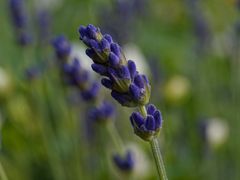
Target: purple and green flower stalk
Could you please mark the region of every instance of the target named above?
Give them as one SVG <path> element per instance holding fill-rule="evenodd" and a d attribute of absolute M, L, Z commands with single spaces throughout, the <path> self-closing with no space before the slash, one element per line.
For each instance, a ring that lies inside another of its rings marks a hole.
<path fill-rule="evenodd" d="M 31 43 L 31 37 L 29 32 L 27 31 L 28 27 L 28 18 L 26 13 L 25 4 L 24 0 L 9 0 L 9 6 L 10 14 L 12 19 L 12 23 L 14 27 L 15 33 L 17 40 L 18 44 L 22 46 L 26 46 Z"/>
<path fill-rule="evenodd" d="M 119 45 L 115 43 L 110 35 L 101 33 L 100 29 L 90 24 L 87 27 L 80 26 L 79 30 L 80 36 L 80 40 L 82 40 L 87 47 L 86 54 L 93 60 L 92 69 L 96 72 L 104 77 L 102 80 L 102 85 L 111 90 L 111 94 L 114 99 L 119 102 L 122 106 L 131 107 L 138 107 L 140 112 L 133 112 L 130 118 L 131 123 L 135 133 L 138 136 L 142 139 L 149 142 L 151 145 L 157 168 L 158 172 L 160 178 L 166 180 L 167 178 L 166 173 L 159 146 L 157 138 L 160 132 L 162 125 L 162 119 L 160 111 L 156 109 L 156 107 L 152 105 L 148 105 L 147 108 L 145 107 L 149 102 L 151 87 L 148 80 L 146 76 L 141 74 L 137 71 L 135 63 L 131 60 L 127 60 Z"/>

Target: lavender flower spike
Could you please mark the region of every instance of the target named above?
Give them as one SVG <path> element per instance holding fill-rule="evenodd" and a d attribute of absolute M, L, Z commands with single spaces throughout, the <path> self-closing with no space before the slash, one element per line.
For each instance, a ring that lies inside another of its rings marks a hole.
<path fill-rule="evenodd" d="M 55 53 L 61 69 L 60 69 L 63 76 L 63 79 L 65 83 L 74 87 L 78 89 L 84 101 L 94 101 L 96 100 L 99 93 L 100 88 L 100 84 L 94 81 L 91 81 L 90 78 L 89 72 L 82 67 L 79 60 L 76 58 L 73 59 L 71 63 L 70 60 L 71 49 L 71 45 L 65 36 L 61 35 L 54 39 L 52 44 L 55 50 Z"/>
<path fill-rule="evenodd" d="M 161 126 L 162 126 L 162 117 L 160 111 L 156 109 L 157 108 L 153 105 L 151 104 L 147 106 L 147 115 L 148 116 L 144 117 L 138 112 L 133 112 L 130 118 L 131 123 L 134 129 L 135 134 L 142 138 L 143 140 L 150 141 L 159 134 Z"/>
<path fill-rule="evenodd" d="M 129 107 L 143 106 L 149 102 L 150 92 L 150 85 L 145 75 L 140 75 L 136 69 L 136 66 L 134 62 L 126 59 L 119 45 L 113 41 L 111 36 L 107 34 L 101 34 L 100 29 L 90 24 L 86 27 L 82 26 L 79 28 L 80 38 L 88 47 L 86 54 L 93 60 L 92 69 L 96 72 L 106 77 L 102 79 L 102 84 L 109 89 L 112 90 L 111 94 L 114 99 L 118 101 L 121 105 Z"/>

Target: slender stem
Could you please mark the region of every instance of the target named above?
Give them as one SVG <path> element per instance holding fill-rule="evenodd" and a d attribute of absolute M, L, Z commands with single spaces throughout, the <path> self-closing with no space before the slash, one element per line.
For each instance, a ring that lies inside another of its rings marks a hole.
<path fill-rule="evenodd" d="M 160 150 L 160 148 L 157 137 L 154 137 L 150 142 L 150 143 L 152 150 L 156 165 L 159 176 L 161 180 L 166 180 L 168 179 L 166 173 L 165 167 L 164 164 Z"/>
<path fill-rule="evenodd" d="M 159 177 L 162 180 L 166 180 L 168 179 L 166 173 L 165 169 L 164 164 L 160 150 L 160 148 L 157 137 L 154 137 L 150 142 L 151 147 L 157 169 Z M 147 117 L 147 113 L 146 108 L 145 106 L 139 106 L 139 110 L 141 114 L 145 117 Z"/>
<path fill-rule="evenodd" d="M 7 176 L 1 162 L 0 163 L 0 179 L 3 180 L 8 180 Z"/>
<path fill-rule="evenodd" d="M 147 117 L 147 113 L 146 108 L 145 106 L 139 106 L 139 110 L 141 114 L 145 117 Z"/>
<path fill-rule="evenodd" d="M 120 154 L 123 154 L 124 152 L 123 143 L 120 136 L 119 135 L 113 123 L 111 122 L 110 121 L 107 125 L 107 129 L 110 135 L 110 137 L 111 137 L 116 149 L 118 150 Z"/>

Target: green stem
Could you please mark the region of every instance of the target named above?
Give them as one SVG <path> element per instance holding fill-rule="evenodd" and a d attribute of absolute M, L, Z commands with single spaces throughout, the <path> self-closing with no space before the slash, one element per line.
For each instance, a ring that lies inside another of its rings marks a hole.
<path fill-rule="evenodd" d="M 7 176 L 5 172 L 1 162 L 0 163 L 0 179 L 3 180 L 8 180 Z"/>
<path fill-rule="evenodd" d="M 139 106 L 139 110 L 141 114 L 145 117 L 147 117 L 147 111 L 145 106 Z"/>
<path fill-rule="evenodd" d="M 151 147 L 155 161 L 158 173 L 161 180 L 166 180 L 168 179 L 166 173 L 165 167 L 164 164 L 160 150 L 160 148 L 157 137 L 154 137 L 150 142 Z"/>
<path fill-rule="evenodd" d="M 109 122 L 106 126 L 106 127 L 111 138 L 113 142 L 115 147 L 118 151 L 120 154 L 124 154 L 123 142 L 122 142 L 121 138 L 118 133 L 113 123 L 111 122 Z"/>
<path fill-rule="evenodd" d="M 160 150 L 160 148 L 157 137 L 154 137 L 150 142 L 151 147 L 157 169 L 159 177 L 162 180 L 166 180 L 168 179 L 166 173 L 164 164 Z M 145 117 L 147 117 L 147 111 L 145 106 L 139 106 L 139 110 L 141 114 Z"/>

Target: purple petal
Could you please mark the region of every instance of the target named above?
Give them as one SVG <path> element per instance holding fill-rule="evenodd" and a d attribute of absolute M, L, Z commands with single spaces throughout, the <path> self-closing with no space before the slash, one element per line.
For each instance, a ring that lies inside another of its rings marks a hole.
<path fill-rule="evenodd" d="M 87 48 L 86 51 L 86 55 L 90 57 L 91 59 L 94 58 L 95 54 L 96 54 L 94 50 L 90 48 Z"/>
<path fill-rule="evenodd" d="M 119 63 L 120 60 L 118 56 L 117 56 L 113 53 L 111 52 L 109 55 L 109 62 L 112 67 L 116 67 Z"/>
<path fill-rule="evenodd" d="M 156 127 L 156 129 L 160 128 L 162 125 L 162 119 L 161 114 L 159 110 L 157 110 L 156 112 L 155 110 L 154 116 Z"/>
<path fill-rule="evenodd" d="M 108 72 L 106 67 L 102 65 L 98 64 L 95 64 L 95 63 L 91 65 L 92 69 L 96 72 L 102 75 L 106 75 L 107 71 Z"/>
<path fill-rule="evenodd" d="M 151 105 L 148 105 L 147 109 L 147 113 L 151 115 L 153 115 L 156 110 L 156 108 L 153 104 L 149 104 Z"/>
<path fill-rule="evenodd" d="M 86 29 L 87 33 L 88 33 L 88 37 L 92 39 L 95 39 L 97 30 L 97 28 L 91 24 L 89 24 Z"/>
<path fill-rule="evenodd" d="M 105 34 L 104 37 L 104 38 L 108 40 L 109 43 L 112 43 L 113 42 L 112 38 L 109 34 Z"/>
<path fill-rule="evenodd" d="M 103 38 L 102 39 L 100 43 L 102 51 L 103 50 L 111 49 L 110 48 L 110 44 L 107 39 Z"/>
<path fill-rule="evenodd" d="M 126 94 L 118 93 L 118 92 L 113 90 L 111 93 L 112 97 L 116 100 L 122 105 L 125 106 L 125 105 L 129 105 L 129 103 L 131 100 L 131 98 Z"/>
<path fill-rule="evenodd" d="M 139 112 L 133 112 L 131 116 L 134 122 L 137 126 L 138 127 L 140 128 L 142 125 L 143 123 L 144 125 L 144 119 L 140 114 Z"/>
<path fill-rule="evenodd" d="M 144 80 L 141 75 L 137 75 L 134 79 L 134 83 L 140 88 L 144 88 Z"/>
<path fill-rule="evenodd" d="M 117 73 L 119 78 L 130 79 L 130 75 L 129 70 L 126 66 L 122 66 L 117 69 Z"/>
<path fill-rule="evenodd" d="M 133 79 L 136 73 L 136 67 L 135 63 L 131 60 L 129 60 L 128 63 L 128 67 L 131 77 L 131 79 Z"/>
<path fill-rule="evenodd" d="M 101 81 L 102 85 L 109 89 L 111 89 L 113 85 L 113 82 L 110 80 L 106 78 L 103 78 Z"/>
<path fill-rule="evenodd" d="M 91 39 L 90 42 L 90 46 L 95 49 L 98 50 L 100 49 L 99 43 L 95 40 Z"/>
<path fill-rule="evenodd" d="M 155 130 L 155 121 L 153 117 L 154 116 L 150 116 L 148 115 L 146 119 L 145 126 L 147 129 L 148 130 L 152 131 Z"/>
<path fill-rule="evenodd" d="M 111 51 L 118 56 L 122 55 L 121 54 L 121 51 L 119 45 L 116 43 L 112 43 L 111 46 Z"/>
<path fill-rule="evenodd" d="M 81 25 L 79 28 L 79 32 L 81 40 L 85 35 L 86 37 L 86 27 L 85 27 Z"/>
<path fill-rule="evenodd" d="M 132 84 L 129 86 L 129 90 L 134 99 L 137 100 L 139 99 L 141 95 L 141 91 L 140 90 L 136 85 Z"/>

